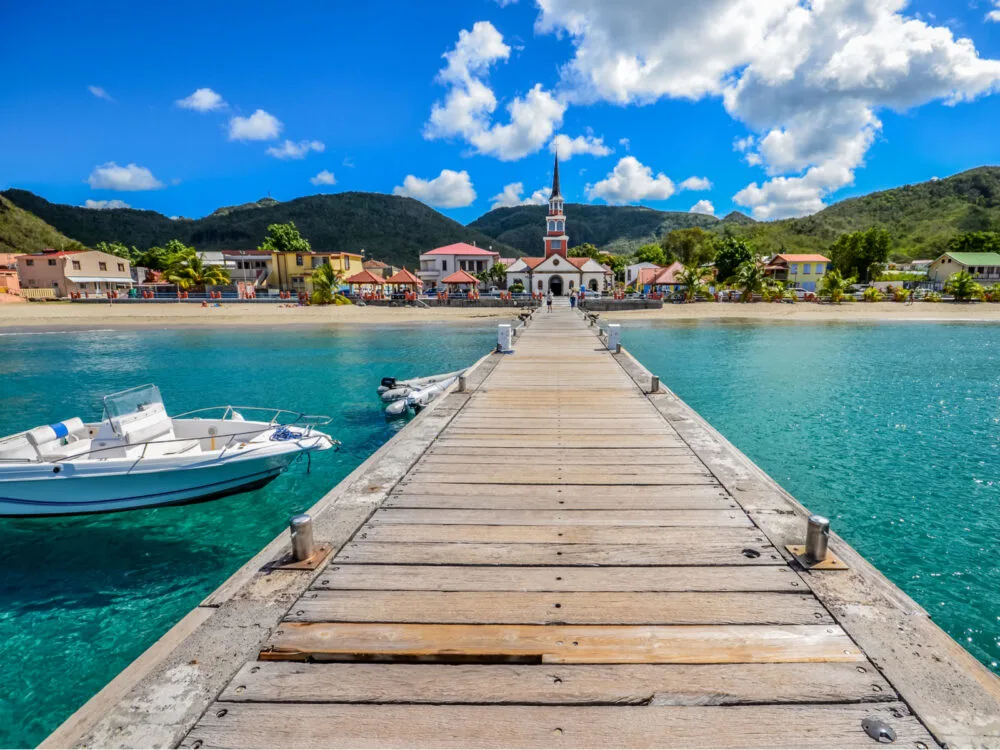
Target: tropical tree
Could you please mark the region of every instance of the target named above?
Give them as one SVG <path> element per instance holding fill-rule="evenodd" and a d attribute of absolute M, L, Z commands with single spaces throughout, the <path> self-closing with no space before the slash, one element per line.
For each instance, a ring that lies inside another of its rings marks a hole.
<path fill-rule="evenodd" d="M 506 281 L 506 265 L 499 263 L 494 263 L 491 267 L 475 275 L 478 280 L 484 283 L 499 286 L 504 286 Z"/>
<path fill-rule="evenodd" d="M 597 259 L 604 253 L 591 243 L 584 243 L 584 244 L 573 247 L 568 250 L 568 257 L 588 257 Z"/>
<path fill-rule="evenodd" d="M 678 260 L 684 264 L 697 263 L 702 264 L 711 262 L 714 258 L 716 249 L 716 235 L 699 227 L 673 230 L 660 241 L 667 261 Z"/>
<path fill-rule="evenodd" d="M 842 273 L 864 278 L 867 282 L 879 275 L 888 259 L 891 247 L 891 236 L 887 230 L 873 227 L 867 230 L 844 234 L 835 243 L 829 251 L 834 265 Z"/>
<path fill-rule="evenodd" d="M 509 291 L 513 293 L 520 294 L 524 292 L 525 290 L 523 282 L 519 278 L 510 287 Z"/>
<path fill-rule="evenodd" d="M 994 284 L 984 290 L 984 300 L 991 302 L 1000 302 L 1000 284 Z"/>
<path fill-rule="evenodd" d="M 169 256 L 164 274 L 164 278 L 170 283 L 176 284 L 179 288 L 185 291 L 195 287 L 206 286 L 224 285 L 230 283 L 230 276 L 228 270 L 220 266 L 206 265 L 201 257 L 193 247 L 184 247 L 184 249 L 176 251 Z"/>
<path fill-rule="evenodd" d="M 864 302 L 880 302 L 884 300 L 886 296 L 876 287 L 870 286 L 864 290 L 862 297 Z"/>
<path fill-rule="evenodd" d="M 763 266 L 755 260 L 748 260 L 740 264 L 728 281 L 741 291 L 741 299 L 745 302 L 752 302 L 753 295 L 762 291 L 765 281 Z"/>
<path fill-rule="evenodd" d="M 952 295 L 955 301 L 967 301 L 981 298 L 983 294 L 983 287 L 975 281 L 973 276 L 968 271 L 962 271 L 953 275 L 945 282 L 944 291 Z"/>
<path fill-rule="evenodd" d="M 640 263 L 647 262 L 662 266 L 666 264 L 666 256 L 662 246 L 655 244 L 647 244 L 640 247 L 634 254 L 634 259 L 636 263 Z"/>
<path fill-rule="evenodd" d="M 344 275 L 343 271 L 334 269 L 329 262 L 325 263 L 313 271 L 311 276 L 312 292 L 310 299 L 310 304 L 329 304 L 333 302 L 340 284 Z"/>
<path fill-rule="evenodd" d="M 831 303 L 840 304 L 844 299 L 847 291 L 856 281 L 856 277 L 845 278 L 839 269 L 834 269 L 827 272 L 824 276 L 821 283 L 821 293 L 829 295 Z"/>
<path fill-rule="evenodd" d="M 135 247 L 130 248 L 122 243 L 118 242 L 99 242 L 94 245 L 94 249 L 98 251 L 107 253 L 127 260 L 132 264 L 142 253 Z"/>
<path fill-rule="evenodd" d="M 948 251 L 953 252 L 1000 252 L 1000 232 L 977 231 L 964 233 L 953 237 L 948 244 Z"/>
<path fill-rule="evenodd" d="M 721 279 L 728 279 L 736 273 L 736 269 L 744 262 L 755 260 L 756 255 L 753 249 L 745 240 L 732 236 L 726 236 L 719 241 L 715 259 L 715 265 L 717 272 L 717 277 Z"/>
<path fill-rule="evenodd" d="M 686 302 L 693 302 L 700 296 L 708 296 L 708 286 L 706 283 L 706 273 L 705 269 L 701 268 L 696 264 L 692 263 L 687 265 L 681 270 L 675 274 L 675 283 L 684 286 L 684 298 Z"/>
<path fill-rule="evenodd" d="M 785 300 L 795 301 L 795 295 L 790 289 L 786 289 L 785 284 L 779 281 L 774 281 L 765 286 L 762 292 L 762 297 L 765 302 L 779 302 Z"/>
<path fill-rule="evenodd" d="M 265 239 L 257 249 L 272 252 L 284 252 L 307 253 L 311 252 L 311 246 L 308 240 L 302 237 L 293 221 L 283 224 L 272 224 L 267 227 Z"/>

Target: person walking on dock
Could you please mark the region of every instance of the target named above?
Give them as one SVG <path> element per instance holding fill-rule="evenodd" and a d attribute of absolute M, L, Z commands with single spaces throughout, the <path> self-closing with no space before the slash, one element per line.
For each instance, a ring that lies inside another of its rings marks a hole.
<path fill-rule="evenodd" d="M 547 312 L 551 313 L 552 309 L 553 301 L 553 294 L 551 290 L 549 290 L 546 297 Z"/>
<path fill-rule="evenodd" d="M 575 309 L 577 302 L 577 293 L 575 290 L 570 293 L 570 305 L 571 309 Z"/>

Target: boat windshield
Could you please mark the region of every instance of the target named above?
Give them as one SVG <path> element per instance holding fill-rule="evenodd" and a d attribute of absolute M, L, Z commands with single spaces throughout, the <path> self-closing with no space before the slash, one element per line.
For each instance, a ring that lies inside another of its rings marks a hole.
<path fill-rule="evenodd" d="M 103 397 L 105 419 L 115 418 L 147 410 L 151 406 L 163 404 L 161 395 L 157 386 L 151 384 L 130 389 Z"/>

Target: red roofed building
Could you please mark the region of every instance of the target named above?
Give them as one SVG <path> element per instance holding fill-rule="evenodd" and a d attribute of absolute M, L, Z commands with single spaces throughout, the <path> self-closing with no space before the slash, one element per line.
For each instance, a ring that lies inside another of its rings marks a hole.
<path fill-rule="evenodd" d="M 420 255 L 421 268 L 418 275 L 426 285 L 433 287 L 443 282 L 445 277 L 457 271 L 465 271 L 471 274 L 477 274 L 489 269 L 499 261 L 500 253 L 464 243 L 456 243 L 446 246 L 437 248 Z"/>
<path fill-rule="evenodd" d="M 507 269 L 507 289 L 519 284 L 528 292 L 546 294 L 550 292 L 556 296 L 570 294 L 581 289 L 605 292 L 613 281 L 613 275 L 609 269 L 591 258 L 568 258 L 569 241 L 563 198 L 561 194 L 557 155 L 554 164 L 553 182 L 546 219 L 546 231 L 543 237 L 544 257 L 528 257 L 516 259 Z"/>
<path fill-rule="evenodd" d="M 421 279 L 407 269 L 404 268 L 386 279 L 386 283 L 397 288 L 419 290 L 423 285 Z"/>
<path fill-rule="evenodd" d="M 345 279 L 344 282 L 350 286 L 352 293 L 357 293 L 376 292 L 381 290 L 385 283 L 385 279 L 367 270 L 364 270 Z"/>
<path fill-rule="evenodd" d="M 88 295 L 100 295 L 110 291 L 124 291 L 133 285 L 129 260 L 99 251 L 56 251 L 50 250 L 40 253 L 19 255 L 16 260 L 23 295 L 29 297 L 68 297 L 75 294 Z"/>
<path fill-rule="evenodd" d="M 475 276 L 464 270 L 459 270 L 442 279 L 441 283 L 452 287 L 465 286 L 474 289 L 478 287 L 479 281 Z"/>
<path fill-rule="evenodd" d="M 831 260 L 820 254 L 776 254 L 770 259 L 765 267 L 765 274 L 772 277 L 777 281 L 785 282 L 796 288 L 800 288 L 810 291 L 816 291 L 817 286 L 831 265 Z"/>

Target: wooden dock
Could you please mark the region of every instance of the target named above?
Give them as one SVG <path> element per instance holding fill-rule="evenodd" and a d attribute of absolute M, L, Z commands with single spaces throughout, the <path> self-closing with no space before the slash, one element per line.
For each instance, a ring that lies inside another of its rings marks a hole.
<path fill-rule="evenodd" d="M 85 707 L 46 743 L 130 746 L 161 742 L 189 747 L 862 747 L 875 745 L 862 722 L 883 721 L 903 747 L 1000 746 L 1000 682 L 930 621 L 927 614 L 835 536 L 832 548 L 851 568 L 846 571 L 805 571 L 792 562 L 783 545 L 803 541 L 804 510 L 670 392 L 647 393 L 649 375 L 627 353 L 612 355 L 576 311 L 538 312 L 510 355 L 492 355 L 470 379 L 468 394 L 454 393 L 404 431 L 386 454 L 348 479 L 317 531 L 336 551 L 320 570 L 288 577 L 261 564 L 284 553 L 280 539 L 201 606 L 203 612 L 113 692 Z M 229 623 L 248 610 L 255 633 Z"/>

